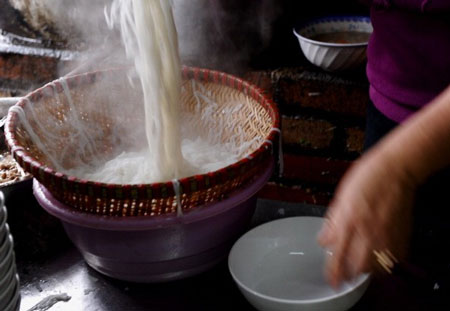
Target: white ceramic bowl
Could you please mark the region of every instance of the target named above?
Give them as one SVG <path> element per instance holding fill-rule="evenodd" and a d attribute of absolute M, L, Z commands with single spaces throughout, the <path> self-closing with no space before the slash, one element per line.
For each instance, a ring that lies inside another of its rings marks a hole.
<path fill-rule="evenodd" d="M 326 257 L 331 254 L 319 246 L 316 240 L 324 219 L 315 217 L 295 217 L 278 220 L 264 224 L 248 232 L 237 241 L 230 252 L 228 265 L 232 276 L 242 293 L 253 306 L 262 311 L 320 310 L 335 311 L 348 309 L 360 299 L 369 284 L 369 275 L 362 275 L 353 281 L 342 284 L 338 290 L 333 289 L 327 282 L 324 275 L 324 265 Z"/>
<path fill-rule="evenodd" d="M 20 307 L 20 302 L 21 296 L 20 298 L 19 278 L 18 274 L 15 274 L 10 282 L 4 292 L 0 294 L 0 304 L 0 305 L 4 306 L 2 310 L 7 311 L 18 311 Z M 4 301 L 1 300 L 4 297 Z"/>
<path fill-rule="evenodd" d="M 311 39 L 318 35 L 332 33 L 349 31 L 354 32 L 372 33 L 373 29 L 369 17 L 357 16 L 337 16 L 335 17 L 326 17 L 308 22 L 294 29 L 294 33 L 299 41 L 301 49 L 308 60 L 315 65 L 320 67 L 325 70 L 330 71 L 339 71 L 353 68 L 358 66 L 365 62 L 366 58 L 366 53 L 368 42 L 356 43 L 332 43 L 319 41 Z"/>
<path fill-rule="evenodd" d="M 9 227 L 6 221 L 7 221 L 7 214 L 6 209 L 3 205 L 3 208 L 0 208 L 0 245 L 2 245 L 4 243 L 6 235 L 9 234 Z"/>
<path fill-rule="evenodd" d="M 16 273 L 15 282 L 15 292 L 13 297 L 10 301 L 8 305 L 5 307 L 5 311 L 18 311 L 20 308 L 20 304 L 21 300 L 19 284 L 19 278 L 17 274 Z"/>
<path fill-rule="evenodd" d="M 18 275 L 17 275 L 15 267 L 8 273 L 7 277 L 7 281 L 3 284 L 2 289 L 0 292 L 0 310 L 5 310 L 6 308 L 11 302 L 15 297 L 16 291 L 17 291 L 18 281 Z M 13 305 L 15 305 L 14 302 Z"/>
<path fill-rule="evenodd" d="M 0 260 L 0 280 L 12 269 L 16 266 L 15 263 L 15 254 L 13 250 L 13 246 L 11 245 L 7 255 L 6 256 L 1 262 Z M 1 280 L 0 283 L 1 285 Z M 1 292 L 1 287 L 0 290 Z"/>
<path fill-rule="evenodd" d="M 11 234 L 8 234 L 1 245 L 0 246 L 0 266 L 2 266 L 5 261 L 6 261 L 8 256 L 10 256 L 13 250 L 13 244 L 14 246 L 13 238 Z"/>

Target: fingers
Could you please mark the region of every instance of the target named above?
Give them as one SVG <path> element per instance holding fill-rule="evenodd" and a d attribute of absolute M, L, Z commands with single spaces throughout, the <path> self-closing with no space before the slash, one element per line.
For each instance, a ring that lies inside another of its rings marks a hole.
<path fill-rule="evenodd" d="M 329 218 L 325 218 L 324 221 L 323 225 L 318 235 L 317 239 L 319 244 L 323 247 L 325 247 L 331 244 L 332 244 L 333 231 L 335 231 L 335 226 L 331 221 Z"/>
<path fill-rule="evenodd" d="M 370 243 L 366 235 L 364 235 L 357 231 L 355 231 L 351 245 L 349 248 L 349 259 L 350 269 L 349 278 L 353 278 L 357 277 L 360 273 L 364 272 L 368 272 L 371 268 L 372 262 L 372 251 L 369 247 Z"/>
<path fill-rule="evenodd" d="M 331 204 L 328 208 L 324 221 L 323 225 L 319 233 L 317 238 L 318 242 L 322 247 L 326 247 L 334 242 L 332 237 L 335 237 L 336 226 L 335 215 L 335 209 L 334 204 Z"/>
<path fill-rule="evenodd" d="M 348 252 L 349 247 L 352 242 L 353 238 L 353 230 L 350 228 L 346 228 L 337 232 L 337 238 L 336 243 L 332 245 L 333 252 L 333 256 L 329 258 L 326 269 L 327 277 L 330 284 L 334 287 L 338 287 L 341 282 L 348 278 L 348 264 L 347 260 Z"/>
<path fill-rule="evenodd" d="M 319 244 L 333 251 L 333 256 L 327 259 L 326 270 L 326 276 L 328 280 L 333 287 L 337 287 L 342 281 L 354 278 L 364 271 L 368 271 L 370 267 L 371 252 L 368 248 L 370 242 L 368 232 L 360 232 L 358 228 L 360 224 L 361 219 L 358 220 L 358 213 L 350 212 L 354 209 L 348 209 L 348 205 L 341 205 L 335 204 L 327 213 L 323 226 L 319 234 L 318 239 Z"/>

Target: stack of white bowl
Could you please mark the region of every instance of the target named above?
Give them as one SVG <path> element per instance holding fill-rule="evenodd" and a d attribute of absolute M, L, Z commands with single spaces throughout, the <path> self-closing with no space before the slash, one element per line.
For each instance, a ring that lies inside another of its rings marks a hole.
<path fill-rule="evenodd" d="M 20 304 L 19 278 L 16 269 L 15 256 L 13 246 L 13 239 L 7 223 L 7 211 L 4 202 L 4 195 L 0 190 L 0 310 L 5 311 L 14 311 L 19 310 Z"/>

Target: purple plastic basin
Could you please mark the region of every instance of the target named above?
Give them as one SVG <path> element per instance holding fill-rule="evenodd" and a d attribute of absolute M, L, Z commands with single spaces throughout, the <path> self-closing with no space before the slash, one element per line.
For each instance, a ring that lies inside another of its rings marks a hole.
<path fill-rule="evenodd" d="M 196 209 L 179 217 L 175 216 L 141 217 L 113 217 L 101 216 L 79 212 L 56 200 L 47 189 L 34 179 L 33 190 L 38 202 L 47 212 L 61 220 L 68 235 L 90 266 L 101 273 L 117 279 L 136 282 L 161 282 L 185 278 L 202 272 L 210 268 L 226 257 L 233 244 L 247 228 L 256 206 L 256 194 L 265 184 L 272 174 L 273 162 L 264 172 L 244 188 L 233 193 L 225 200 Z"/>

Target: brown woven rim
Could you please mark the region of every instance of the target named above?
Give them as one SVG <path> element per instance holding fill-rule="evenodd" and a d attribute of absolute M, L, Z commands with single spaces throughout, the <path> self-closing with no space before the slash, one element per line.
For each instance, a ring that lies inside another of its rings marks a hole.
<path fill-rule="evenodd" d="M 59 189 L 87 196 L 106 197 L 119 200 L 144 198 L 148 200 L 163 199 L 175 196 L 173 181 L 159 183 L 126 185 L 122 184 L 110 184 L 85 180 L 63 174 L 52 169 L 33 158 L 17 140 L 16 131 L 18 117 L 15 112 L 10 112 L 5 127 L 5 135 L 8 146 L 14 158 L 24 170 L 30 173 L 42 184 L 48 187 L 51 192 L 56 195 L 52 189 Z M 272 154 L 274 146 L 278 144 L 279 133 L 279 114 L 275 103 L 265 95 L 263 90 L 248 82 L 241 79 L 225 73 L 206 69 L 183 67 L 182 73 L 183 79 L 205 82 L 211 82 L 232 88 L 252 98 L 262 106 L 268 113 L 272 121 L 272 130 L 260 147 L 246 158 L 219 170 L 205 174 L 183 178 L 179 180 L 181 193 L 187 195 L 219 185 L 247 171 L 252 170 L 267 160 L 268 156 Z M 70 88 L 83 83 L 93 83 L 104 74 L 112 71 L 108 70 L 82 74 L 65 78 Z M 36 102 L 45 96 L 43 90 L 55 82 L 51 82 L 31 93 L 16 104 L 23 107 L 26 101 Z"/>

